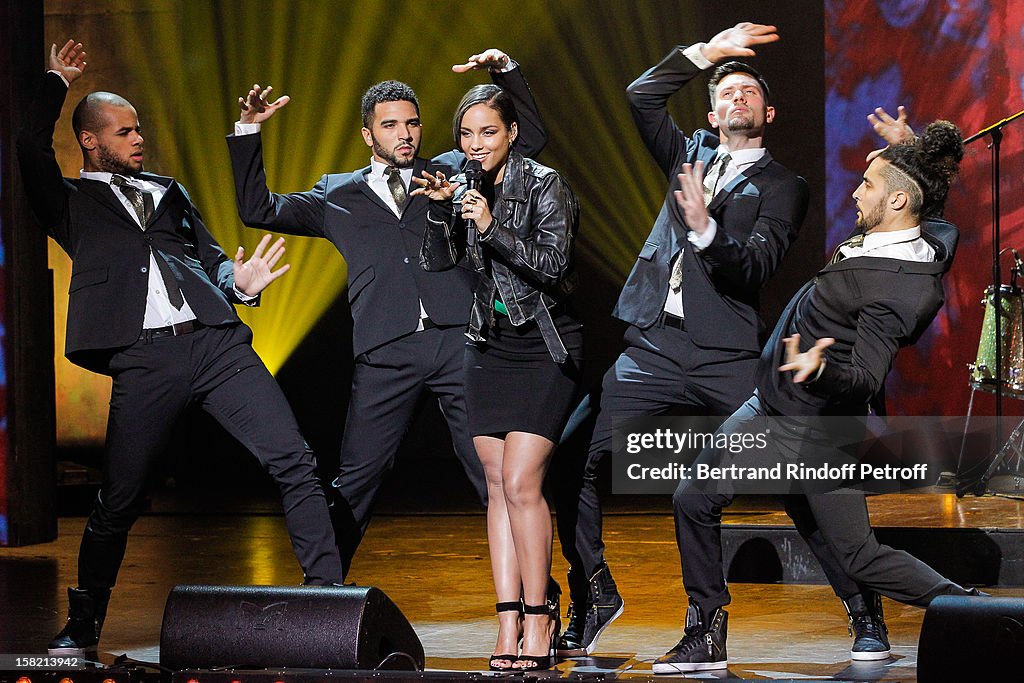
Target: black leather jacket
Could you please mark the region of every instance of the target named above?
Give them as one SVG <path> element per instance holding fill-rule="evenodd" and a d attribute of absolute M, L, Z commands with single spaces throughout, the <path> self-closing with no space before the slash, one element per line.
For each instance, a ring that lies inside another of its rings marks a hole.
<path fill-rule="evenodd" d="M 473 341 L 484 341 L 495 316 L 494 302 L 497 297 L 506 306 L 511 323 L 517 327 L 530 320 L 536 321 L 552 358 L 559 363 L 566 362 L 568 355 L 553 323 L 550 310 L 564 299 L 575 286 L 573 247 L 579 220 L 579 204 L 572 190 L 556 171 L 524 157 L 513 148 L 507 161 L 500 199 L 491 210 L 493 222 L 485 232 L 469 234 L 453 210 L 452 202 L 431 202 L 420 260 L 423 269 L 435 271 L 468 264 L 479 275 L 467 335 Z M 464 177 L 452 179 L 462 182 L 457 194 L 465 187 Z"/>

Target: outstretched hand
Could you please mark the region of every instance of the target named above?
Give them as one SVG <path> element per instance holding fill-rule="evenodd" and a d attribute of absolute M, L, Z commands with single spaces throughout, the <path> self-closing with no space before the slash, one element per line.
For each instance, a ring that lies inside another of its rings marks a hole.
<path fill-rule="evenodd" d="M 56 43 L 51 45 L 49 59 L 49 70 L 57 71 L 67 80 L 69 84 L 81 76 L 88 64 L 85 60 L 86 54 L 81 43 L 77 43 L 72 39 L 66 42 L 62 48 L 58 51 Z"/>
<path fill-rule="evenodd" d="M 770 43 L 779 40 L 776 27 L 772 25 L 755 24 L 750 22 L 740 22 L 735 26 L 720 32 L 712 38 L 704 45 L 702 52 L 707 59 L 713 63 L 717 63 L 725 58 L 734 57 L 750 57 L 756 54 L 751 46 Z"/>
<path fill-rule="evenodd" d="M 244 124 L 257 123 L 262 123 L 270 118 L 290 101 L 290 97 L 286 95 L 282 96 L 272 103 L 269 102 L 269 97 L 274 87 L 268 85 L 264 89 L 258 84 L 254 84 L 245 97 L 239 97 L 238 101 L 241 111 L 239 122 Z"/>
<path fill-rule="evenodd" d="M 916 134 L 906 121 L 907 117 L 905 107 L 901 105 L 897 107 L 898 115 L 895 119 L 881 107 L 877 107 L 873 113 L 867 115 L 867 119 L 873 129 L 887 144 L 892 145 L 911 142 Z M 881 153 L 882 149 L 871 151 L 865 161 L 870 162 Z"/>
<path fill-rule="evenodd" d="M 823 362 L 824 350 L 835 343 L 835 338 L 823 338 L 816 341 L 813 347 L 802 353 L 799 350 L 800 334 L 795 334 L 784 339 L 786 347 L 786 363 L 779 367 L 779 372 L 794 371 L 792 379 L 794 383 L 802 383 L 812 376 L 816 376 Z"/>
<path fill-rule="evenodd" d="M 448 201 L 453 197 L 455 190 L 459 187 L 460 183 L 450 183 L 446 178 L 444 173 L 439 170 L 436 174 L 431 174 L 425 170 L 421 172 L 423 177 L 419 178 L 413 176 L 410 180 L 420 186 L 410 192 L 410 195 L 420 195 L 425 196 L 429 199 L 439 201 Z"/>
<path fill-rule="evenodd" d="M 245 255 L 243 247 L 239 246 L 234 259 L 234 278 L 237 289 L 249 296 L 254 296 L 260 293 L 272 282 L 284 274 L 290 269 L 290 265 L 286 264 L 274 271 L 275 266 L 285 253 L 284 238 L 279 238 L 268 248 L 272 236 L 268 233 L 261 240 L 247 261 L 243 261 Z"/>
<path fill-rule="evenodd" d="M 466 63 L 452 66 L 452 71 L 458 73 L 464 73 L 472 70 L 481 69 L 499 70 L 505 68 L 510 61 L 509 55 L 500 50 L 495 48 L 491 48 L 477 54 L 472 55 L 468 58 Z"/>
<path fill-rule="evenodd" d="M 683 164 L 682 171 L 678 176 L 681 189 L 674 192 L 675 199 L 678 205 L 683 212 L 687 227 L 698 235 L 703 235 L 709 228 L 709 215 L 704 202 L 703 172 L 704 166 L 704 161 L 697 161 L 695 165 Z"/>

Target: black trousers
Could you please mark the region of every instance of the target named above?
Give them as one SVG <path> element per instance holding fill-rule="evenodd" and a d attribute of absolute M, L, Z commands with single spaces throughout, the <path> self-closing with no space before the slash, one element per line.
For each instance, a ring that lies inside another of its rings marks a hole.
<path fill-rule="evenodd" d="M 904 603 L 925 607 L 936 596 L 945 594 L 966 595 L 966 590 L 942 576 L 912 555 L 879 543 L 871 529 L 864 493 L 843 490 L 831 493 L 786 496 L 786 510 L 818 559 L 840 597 L 844 597 L 835 581 L 854 581 L 862 590 L 869 589 Z M 727 492 L 710 492 L 698 489 L 692 481 L 683 480 L 673 497 L 675 521 L 685 589 L 691 601 L 697 603 L 706 615 L 730 602 L 722 560 L 721 529 L 721 510 L 732 503 L 734 495 Z M 751 427 L 754 421 L 767 419 L 759 398 L 755 393 L 718 430 L 729 435 Z M 713 449 L 707 449 L 697 458 L 722 462 L 727 458 Z M 800 444 L 774 443 L 789 453 L 800 453 Z M 756 460 L 746 463 L 730 454 L 727 461 L 741 465 L 757 465 Z M 784 430 L 772 429 L 772 440 L 788 438 Z"/>
<path fill-rule="evenodd" d="M 487 493 L 483 470 L 468 432 L 464 390 L 465 327 L 428 328 L 390 342 L 357 357 L 354 370 L 351 397 L 343 438 L 338 476 L 332 484 L 338 495 L 332 507 L 332 515 L 343 564 L 346 572 L 371 518 L 373 502 L 386 473 L 391 469 L 398 449 L 415 416 L 415 410 L 424 391 L 430 391 L 436 398 L 449 426 L 454 450 L 482 504 L 486 505 Z"/>
<path fill-rule="evenodd" d="M 750 395 L 758 356 L 754 353 L 701 348 L 695 345 L 687 331 L 657 324 L 646 330 L 630 326 L 625 333 L 626 349 L 604 376 L 600 393 L 588 396 L 575 411 L 562 437 L 563 447 L 556 464 L 558 480 L 555 490 L 558 532 L 563 554 L 572 568 L 582 568 L 588 578 L 604 560 L 601 504 L 597 493 L 597 480 L 601 463 L 611 450 L 613 419 L 664 414 L 680 408 L 708 415 L 729 415 Z M 580 431 L 586 434 L 588 415 L 594 427 L 584 456 L 568 442 L 578 440 Z"/>
<path fill-rule="evenodd" d="M 78 575 L 79 587 L 88 590 L 107 590 L 113 587 L 124 556 L 129 530 L 139 515 L 147 482 L 165 449 L 181 413 L 191 403 L 197 403 L 254 454 L 279 487 L 288 531 L 307 584 L 326 585 L 342 580 L 342 569 L 331 527 L 325 496 L 316 476 L 316 463 L 302 436 L 282 390 L 251 347 L 251 330 L 241 324 L 225 328 L 203 328 L 191 334 L 141 341 L 116 353 L 109 362 L 113 381 L 103 466 L 103 482 L 80 545 Z"/>

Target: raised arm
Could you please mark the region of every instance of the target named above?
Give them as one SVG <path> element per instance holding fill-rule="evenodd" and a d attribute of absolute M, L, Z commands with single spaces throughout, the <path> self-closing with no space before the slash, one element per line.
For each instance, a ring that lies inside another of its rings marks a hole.
<path fill-rule="evenodd" d="M 45 75 L 33 101 L 17 140 L 17 151 L 23 182 L 30 205 L 38 221 L 66 251 L 71 249 L 69 229 L 67 192 L 72 189 L 62 176 L 52 145 L 53 133 L 68 91 L 62 76 L 70 85 L 81 76 L 87 65 L 82 44 L 69 39 L 59 51 L 56 44 L 51 45 L 48 63 L 49 72 Z"/>
<path fill-rule="evenodd" d="M 493 82 L 504 89 L 512 97 L 519 119 L 519 134 L 514 144 L 517 150 L 525 157 L 535 158 L 547 144 L 547 132 L 532 93 L 519 65 L 500 49 L 491 48 L 470 56 L 464 64 L 453 65 L 452 70 L 457 73 L 463 73 L 473 70 L 488 69 Z"/>
<path fill-rule="evenodd" d="M 323 237 L 327 176 L 323 176 L 318 184 L 310 191 L 287 194 L 272 193 L 268 188 L 262 154 L 262 140 L 259 125 L 268 120 L 291 100 L 286 95 L 271 103 L 269 97 L 273 89 L 255 84 L 246 96 L 239 97 L 240 117 L 236 127 L 236 134 L 228 136 L 227 141 L 235 182 L 237 209 L 241 220 L 248 227 L 271 230 L 288 234 Z"/>
<path fill-rule="evenodd" d="M 642 140 L 660 168 L 667 177 L 678 172 L 680 161 L 688 156 L 690 141 L 668 113 L 667 105 L 669 98 L 703 70 L 683 54 L 684 46 L 677 46 L 671 50 L 661 62 L 645 72 L 629 85 L 626 92 L 634 121 Z"/>
<path fill-rule="evenodd" d="M 681 160 L 688 152 L 688 145 L 692 143 L 669 115 L 667 105 L 669 98 L 705 69 L 729 58 L 755 55 L 753 46 L 773 42 L 779 39 L 774 26 L 742 22 L 719 33 L 706 43 L 700 43 L 690 47 L 680 46 L 673 48 L 663 60 L 643 74 L 627 87 L 627 95 L 635 123 L 644 143 L 666 176 L 670 178 L 679 171 Z"/>

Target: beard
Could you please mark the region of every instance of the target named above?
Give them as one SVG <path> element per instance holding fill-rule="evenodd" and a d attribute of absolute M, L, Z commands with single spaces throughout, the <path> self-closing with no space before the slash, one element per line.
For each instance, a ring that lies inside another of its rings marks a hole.
<path fill-rule="evenodd" d="M 125 176 L 137 176 L 142 172 L 143 168 L 136 169 L 129 165 L 128 161 L 118 156 L 106 146 L 102 144 L 98 146 L 99 166 L 102 171 Z"/>
<path fill-rule="evenodd" d="M 754 121 L 752 115 L 738 114 L 727 120 L 728 126 L 730 131 L 735 131 L 750 130 L 754 128 Z"/>
<path fill-rule="evenodd" d="M 861 217 L 856 220 L 856 228 L 865 233 L 870 230 L 878 226 L 882 221 L 884 217 L 884 208 L 883 203 L 879 202 L 867 213 L 861 212 Z"/>
<path fill-rule="evenodd" d="M 395 154 L 393 150 L 386 150 L 379 142 L 376 137 L 371 135 L 372 143 L 373 141 L 372 150 L 374 155 L 386 161 L 388 165 L 398 168 L 405 168 L 413 166 L 417 149 L 415 145 L 409 144 L 413 149 L 413 154 L 407 159 L 399 159 Z"/>

